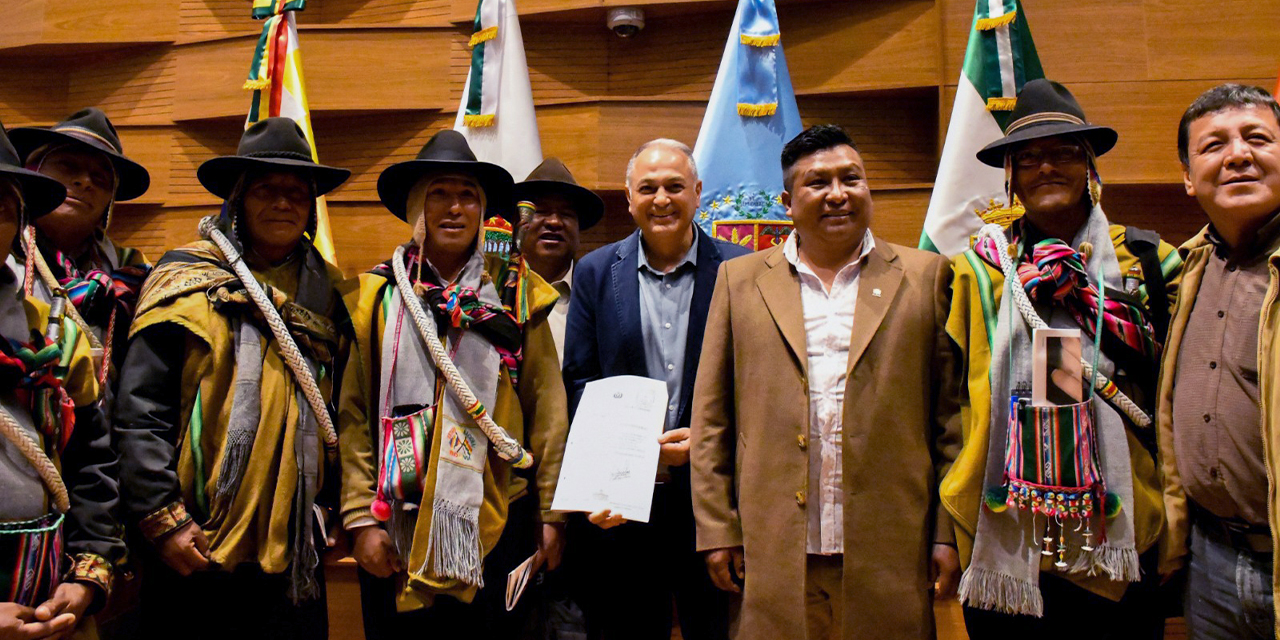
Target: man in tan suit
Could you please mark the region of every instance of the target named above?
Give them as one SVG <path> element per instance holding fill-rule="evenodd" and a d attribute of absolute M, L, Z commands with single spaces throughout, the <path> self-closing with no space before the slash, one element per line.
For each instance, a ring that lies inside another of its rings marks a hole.
<path fill-rule="evenodd" d="M 936 486 L 959 445 L 958 360 L 945 330 L 951 274 L 943 257 L 885 242 L 869 232 L 872 204 L 863 162 L 852 140 L 838 126 L 822 125 L 808 129 L 786 145 L 782 155 L 785 189 L 782 198 L 796 229 L 783 245 L 721 265 L 711 306 L 695 389 L 691 457 L 697 544 L 718 587 L 744 594 L 734 631 L 735 638 L 793 638 L 807 627 L 807 638 L 934 638 L 930 588 L 939 579 L 938 597 L 953 595 L 959 572 L 950 519 L 938 505 Z"/>

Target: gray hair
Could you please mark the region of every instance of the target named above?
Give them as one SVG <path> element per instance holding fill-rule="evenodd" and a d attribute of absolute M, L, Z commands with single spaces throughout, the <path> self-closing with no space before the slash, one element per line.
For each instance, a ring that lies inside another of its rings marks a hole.
<path fill-rule="evenodd" d="M 696 183 L 698 179 L 698 170 L 693 156 L 693 152 L 688 145 L 673 139 L 665 138 L 658 138 L 644 143 L 638 147 L 627 164 L 625 176 L 626 186 L 630 187 L 634 166 L 637 158 L 648 149 L 656 147 L 665 147 L 676 151 L 686 156 L 692 175 L 692 181 Z"/>

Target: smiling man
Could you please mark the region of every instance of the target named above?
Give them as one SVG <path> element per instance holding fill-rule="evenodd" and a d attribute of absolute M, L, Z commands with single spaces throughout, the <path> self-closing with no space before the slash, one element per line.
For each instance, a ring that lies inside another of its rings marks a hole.
<path fill-rule="evenodd" d="M 638 229 L 625 239 L 591 252 L 577 266 L 565 338 L 564 375 L 572 414 L 585 384 L 593 380 L 616 375 L 637 375 L 665 381 L 669 398 L 650 523 L 625 523 L 606 512 L 592 514 L 591 521 L 608 530 L 602 531 L 579 520 L 571 520 L 567 560 L 580 592 L 577 596 L 585 611 L 591 637 L 669 639 L 674 599 L 683 638 L 694 640 L 726 638 L 729 601 L 711 583 L 694 548 L 694 531 L 689 482 L 689 428 L 694 381 L 716 272 L 722 262 L 748 252 L 744 248 L 711 238 L 692 222 L 702 190 L 690 148 L 676 140 L 658 139 L 641 145 L 628 164 L 626 176 L 628 207 Z"/>
<path fill-rule="evenodd" d="M 1042 79 L 1025 84 L 1002 138 L 977 153 L 980 162 L 1004 169 L 1009 177 L 1009 202 L 1025 206 L 1025 215 L 1003 232 L 1014 255 L 1003 254 L 993 237 L 983 237 L 972 250 L 952 259 L 955 273 L 947 330 L 964 353 L 964 446 L 940 488 L 941 498 L 955 520 L 958 547 L 965 572 L 959 588 L 969 635 L 975 639 L 1018 637 L 1061 638 L 1075 635 L 1082 615 L 1091 620 L 1090 637 L 1123 639 L 1161 637 L 1164 619 L 1155 603 L 1154 546 L 1164 527 L 1151 428 L 1137 422 L 1150 414 L 1163 331 L 1159 329 L 1174 294 L 1181 263 L 1174 248 L 1148 232 L 1110 224 L 1102 210 L 1096 158 L 1114 147 L 1118 135 L 1110 128 L 1089 123 L 1076 99 L 1060 84 Z M 1111 382 L 1094 398 L 1057 408 L 1088 429 L 1043 431 L 1020 410 L 1012 427 L 1008 408 L 1031 400 L 1032 315 L 1049 327 L 1081 330 L 1084 355 Z M 1029 468 L 1097 468 L 1109 503 L 1120 507 L 1079 520 L 1050 523 L 1034 510 L 1007 509 L 1002 493 L 1011 474 L 1021 481 L 1039 472 L 1009 470 L 1007 453 L 1042 437 L 1054 437 L 1055 451 L 1069 452 Z M 1094 353 L 1099 304 L 1105 305 L 1101 353 Z M 1015 303 L 1014 286 L 1022 288 L 1033 309 Z M 1016 269 L 1016 282 L 1004 278 L 1009 268 Z M 1046 538 L 1055 544 L 1040 548 Z"/>
<path fill-rule="evenodd" d="M 938 504 L 935 487 L 953 455 L 959 435 L 957 356 L 944 330 L 950 271 L 943 257 L 886 242 L 872 233 L 873 205 L 865 164 L 852 139 L 836 125 L 818 125 L 803 132 L 783 148 L 784 202 L 795 229 L 783 245 L 720 266 L 695 388 L 691 460 L 698 545 L 714 583 L 723 590 L 742 593 L 742 605 L 734 629 L 738 639 L 808 638 L 814 640 L 869 638 L 932 638 L 935 632 L 929 590 L 939 578 L 943 597 L 953 594 L 959 572 L 950 520 Z"/>
<path fill-rule="evenodd" d="M 600 221 L 604 213 L 604 202 L 592 191 L 578 184 L 566 166 L 557 158 L 549 157 L 529 174 L 525 181 L 515 185 L 515 199 L 533 204 L 533 210 L 527 220 L 520 220 L 522 225 L 520 251 L 530 267 L 547 281 L 561 295 L 547 318 L 557 346 L 557 354 L 563 362 L 565 332 L 572 287 L 573 270 L 580 243 L 580 232 L 588 230 Z"/>
<path fill-rule="evenodd" d="M 1158 410 L 1161 460 L 1170 532 L 1160 571 L 1168 574 L 1188 564 L 1186 611 L 1187 627 L 1190 638 L 1275 638 L 1277 629 L 1273 595 L 1277 579 L 1273 559 L 1277 509 L 1274 477 L 1279 470 L 1274 456 L 1280 437 L 1276 400 L 1280 354 L 1275 350 L 1280 230 L 1280 109 L 1272 96 L 1258 88 L 1227 83 L 1204 92 L 1183 114 L 1177 138 L 1186 189 L 1207 214 L 1210 224 L 1186 245 L 1186 271 L 1180 301 L 1174 312 L 1161 379 Z"/>

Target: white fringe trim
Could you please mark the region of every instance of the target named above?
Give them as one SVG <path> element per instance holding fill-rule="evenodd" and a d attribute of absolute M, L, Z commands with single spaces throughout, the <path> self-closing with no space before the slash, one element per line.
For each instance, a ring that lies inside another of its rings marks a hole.
<path fill-rule="evenodd" d="M 430 564 L 437 575 L 458 579 L 477 587 L 483 587 L 482 567 L 478 521 L 479 509 L 462 506 L 443 500 L 434 501 L 430 537 L 430 552 L 419 573 L 424 573 Z"/>
<path fill-rule="evenodd" d="M 1043 600 L 1037 585 L 1030 581 L 1017 579 L 1011 576 L 971 566 L 963 575 L 959 587 L 959 598 L 961 603 L 973 607 L 1009 614 L 1031 615 L 1038 618 L 1043 616 Z"/>

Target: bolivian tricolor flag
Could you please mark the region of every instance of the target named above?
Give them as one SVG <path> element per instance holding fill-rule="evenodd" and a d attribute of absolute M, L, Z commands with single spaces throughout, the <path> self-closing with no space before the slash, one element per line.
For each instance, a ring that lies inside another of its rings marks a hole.
<path fill-rule="evenodd" d="M 281 116 L 291 118 L 299 124 L 312 147 L 312 161 L 319 162 L 310 119 L 294 12 L 305 9 L 306 0 L 254 0 L 252 17 L 266 20 L 254 54 L 245 88 L 254 91 L 246 124 L 246 128 L 264 118 Z M 317 226 L 314 244 L 326 260 L 336 264 L 325 197 L 317 198 Z"/>
<path fill-rule="evenodd" d="M 1023 8 L 1018 0 L 977 0 L 975 14 L 949 125 L 919 247 L 952 257 L 968 249 L 972 237 L 986 220 L 1007 222 L 1009 209 L 1004 192 L 1004 170 L 983 165 L 975 156 L 979 150 L 1003 136 L 1002 129 L 1024 83 L 1044 76 Z"/>

